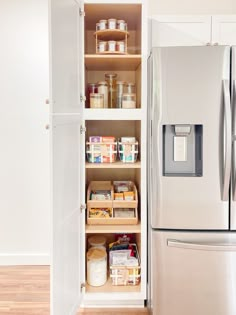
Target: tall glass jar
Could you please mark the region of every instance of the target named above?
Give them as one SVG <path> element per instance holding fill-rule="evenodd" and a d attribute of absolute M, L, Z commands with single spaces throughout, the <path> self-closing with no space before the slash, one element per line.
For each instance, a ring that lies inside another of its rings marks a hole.
<path fill-rule="evenodd" d="M 113 73 L 106 73 L 105 76 L 106 81 L 108 85 L 108 108 L 115 108 L 116 106 L 116 80 L 117 74 Z"/>
<path fill-rule="evenodd" d="M 136 88 L 135 83 L 131 82 L 128 82 L 127 85 L 127 93 L 131 94 L 135 94 L 136 92 Z"/>
<path fill-rule="evenodd" d="M 105 250 L 102 248 L 92 247 L 88 250 L 87 255 L 87 281 L 89 285 L 97 287 L 97 286 L 101 286 L 105 284 L 107 280 L 107 254 Z"/>
<path fill-rule="evenodd" d="M 104 96 L 104 108 L 108 108 L 108 85 L 106 81 L 100 81 L 97 83 L 98 89 L 98 93 L 103 94 Z"/>
<path fill-rule="evenodd" d="M 117 81 L 116 86 L 116 107 L 118 108 L 122 108 L 122 96 L 123 96 L 126 83 L 123 81 Z"/>
<path fill-rule="evenodd" d="M 89 108 L 90 106 L 90 94 L 93 93 L 97 93 L 98 91 L 97 84 L 95 83 L 88 83 L 87 87 L 86 100 L 86 107 Z"/>

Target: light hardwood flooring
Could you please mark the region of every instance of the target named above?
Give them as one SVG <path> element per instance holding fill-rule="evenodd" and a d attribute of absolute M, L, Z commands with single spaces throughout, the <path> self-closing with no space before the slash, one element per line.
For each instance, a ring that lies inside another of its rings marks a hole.
<path fill-rule="evenodd" d="M 10 266 L 8 267 L 0 267 L 0 315 L 50 315 L 50 281 L 49 266 Z M 77 315 L 97 315 L 101 314 L 106 315 L 146 315 L 149 313 L 144 309 L 81 309 Z"/>

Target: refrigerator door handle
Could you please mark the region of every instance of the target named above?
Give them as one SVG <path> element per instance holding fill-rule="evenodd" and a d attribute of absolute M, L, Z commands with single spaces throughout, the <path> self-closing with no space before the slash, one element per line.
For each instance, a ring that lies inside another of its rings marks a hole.
<path fill-rule="evenodd" d="M 168 247 L 172 247 L 186 249 L 198 250 L 211 251 L 229 251 L 233 252 L 236 251 L 236 244 L 228 244 L 206 243 L 185 242 L 183 241 L 168 239 L 167 241 L 167 245 Z"/>
<path fill-rule="evenodd" d="M 233 173 L 232 175 L 233 179 L 233 201 L 236 201 L 236 134 L 235 136 L 236 128 L 235 130 L 236 119 L 235 114 L 236 116 L 236 80 L 233 80 L 232 89 L 232 104 L 233 122 L 233 134 L 234 132 L 233 139 L 233 169 L 232 167 Z"/>
<path fill-rule="evenodd" d="M 230 99 L 229 84 L 229 80 L 223 80 L 223 87 L 224 103 L 224 107 L 225 129 L 225 135 L 224 137 L 225 141 L 225 145 L 224 170 L 223 181 L 222 200 L 224 201 L 228 201 L 229 197 L 229 185 L 230 181 L 231 161 L 231 129 L 232 131 L 231 124 L 231 108 Z"/>

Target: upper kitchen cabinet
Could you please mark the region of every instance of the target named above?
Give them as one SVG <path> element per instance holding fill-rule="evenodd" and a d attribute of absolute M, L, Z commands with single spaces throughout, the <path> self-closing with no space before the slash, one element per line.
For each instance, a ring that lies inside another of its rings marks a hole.
<path fill-rule="evenodd" d="M 149 47 L 162 46 L 194 46 L 205 45 L 210 42 L 211 34 L 211 16 L 182 16 L 178 15 L 178 16 L 161 15 L 159 16 L 153 16 L 150 21 L 149 26 L 151 30 L 149 33 Z"/>
<path fill-rule="evenodd" d="M 101 82 L 107 82 L 109 90 L 109 81 L 105 75 L 107 74 L 115 74 L 114 81 L 116 92 L 119 93 L 118 89 L 124 89 L 124 93 L 135 93 L 135 106 L 125 108 L 134 109 L 137 115 L 137 109 L 144 108 L 145 96 L 141 91 L 143 90 L 143 82 L 145 82 L 146 63 L 144 61 L 144 53 L 146 50 L 146 46 L 144 42 L 146 26 L 144 28 L 144 6 L 142 1 L 104 1 L 85 1 L 84 6 L 84 92 L 86 98 L 84 115 L 85 119 L 89 118 L 96 112 L 95 107 L 100 108 L 99 104 L 93 107 L 90 103 L 90 92 L 89 88 L 92 84 L 99 86 Z M 113 115 L 111 110 L 106 111 L 107 108 L 112 109 L 123 109 L 122 104 L 111 104 L 104 99 L 104 108 L 102 115 L 106 114 Z M 132 82 L 134 86 L 134 92 L 132 91 L 132 87 L 122 86 L 122 82 L 126 84 L 128 82 Z M 137 118 L 141 118 L 141 114 Z M 122 115 L 121 111 L 118 112 Z"/>
<path fill-rule="evenodd" d="M 212 16 L 212 44 L 227 45 L 236 45 L 236 15 L 215 15 L 217 16 Z"/>

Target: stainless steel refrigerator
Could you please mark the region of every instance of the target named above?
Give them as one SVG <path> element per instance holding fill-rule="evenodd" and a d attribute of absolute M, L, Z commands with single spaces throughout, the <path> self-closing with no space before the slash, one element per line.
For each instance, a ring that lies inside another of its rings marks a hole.
<path fill-rule="evenodd" d="M 235 167 L 236 151 L 235 147 L 236 135 L 235 105 L 236 101 L 236 51 L 234 47 L 220 46 L 203 46 L 199 47 L 171 47 L 153 48 L 149 60 L 149 80 L 150 84 L 149 117 L 149 208 L 149 305 L 154 315 L 236 315 L 236 184 Z"/>

